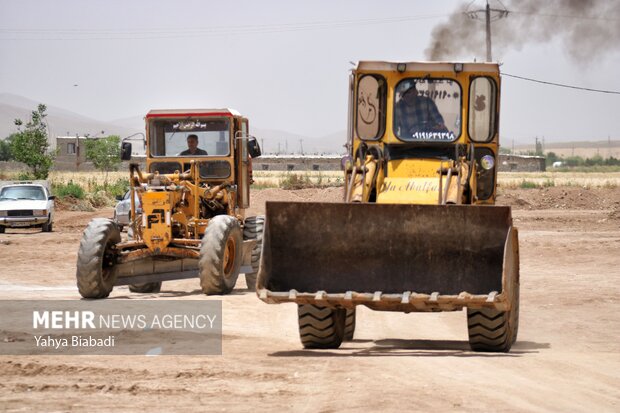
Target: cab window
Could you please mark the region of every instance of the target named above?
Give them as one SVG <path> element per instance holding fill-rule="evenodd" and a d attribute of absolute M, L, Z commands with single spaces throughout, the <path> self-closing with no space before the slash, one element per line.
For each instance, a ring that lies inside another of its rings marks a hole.
<path fill-rule="evenodd" d="M 468 131 L 471 139 L 477 142 L 487 142 L 491 140 L 495 134 L 496 92 L 497 88 L 493 79 L 486 77 L 477 77 L 471 83 L 469 97 L 469 120 Z"/>
<path fill-rule="evenodd" d="M 190 119 L 186 120 L 157 120 L 152 123 L 150 130 L 150 150 L 153 157 L 161 156 L 174 157 L 178 156 L 189 157 L 214 156 L 228 156 L 230 152 L 230 132 L 228 119 L 211 119 L 207 120 L 197 119 Z"/>
<path fill-rule="evenodd" d="M 461 88 L 458 82 L 452 79 L 422 77 L 424 78 L 407 78 L 397 84 L 394 96 L 394 134 L 402 141 L 424 141 L 431 142 L 446 141 L 450 142 L 456 140 L 461 135 L 461 107 L 462 97 Z"/>
<path fill-rule="evenodd" d="M 364 75 L 359 79 L 357 87 L 356 108 L 356 126 L 357 134 L 361 139 L 368 140 L 375 140 L 381 138 L 385 129 L 386 83 L 385 79 L 381 76 L 375 75 Z"/>

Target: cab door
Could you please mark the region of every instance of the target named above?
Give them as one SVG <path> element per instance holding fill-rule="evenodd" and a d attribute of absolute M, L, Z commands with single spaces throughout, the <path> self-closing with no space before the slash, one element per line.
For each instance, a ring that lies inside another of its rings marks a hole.
<path fill-rule="evenodd" d="M 237 167 L 237 174 L 238 196 L 237 203 L 240 208 L 248 208 L 250 204 L 250 191 L 249 172 L 248 141 L 249 127 L 247 119 L 243 118 L 240 121 L 240 127 L 235 134 L 235 139 Z"/>

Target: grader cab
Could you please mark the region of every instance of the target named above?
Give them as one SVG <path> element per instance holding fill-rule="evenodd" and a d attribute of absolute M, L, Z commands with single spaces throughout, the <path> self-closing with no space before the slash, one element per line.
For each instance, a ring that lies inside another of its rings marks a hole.
<path fill-rule="evenodd" d="M 244 217 L 250 202 L 251 159 L 261 155 L 257 140 L 249 135 L 248 121 L 233 109 L 216 110 L 152 110 L 146 116 L 146 171 L 142 171 L 137 164 L 130 164 L 129 173 L 131 209 L 128 239 L 122 241 L 119 227 L 110 219 L 95 219 L 86 228 L 79 247 L 76 276 L 79 293 L 86 298 L 106 298 L 116 285 L 128 285 L 132 292 L 159 292 L 163 281 L 199 277 L 202 291 L 207 294 L 227 294 L 233 289 L 240 272 L 245 273 L 248 288 L 255 289 L 264 217 Z M 131 144 L 125 141 L 122 148 L 122 158 L 127 161 L 131 156 Z"/>
<path fill-rule="evenodd" d="M 510 208 L 495 206 L 499 131 L 500 74 L 498 65 L 483 63 L 419 63 L 360 62 L 350 78 L 348 147 L 349 155 L 342 160 L 345 167 L 344 203 L 267 203 L 263 250 L 258 278 L 258 297 L 268 303 L 294 302 L 298 304 L 299 331 L 302 344 L 307 348 L 338 348 L 342 341 L 353 339 L 356 320 L 355 306 L 362 305 L 378 311 L 421 312 L 466 310 L 471 349 L 478 351 L 509 351 L 517 336 L 519 295 L 519 265 L 517 230 L 513 227 Z"/>

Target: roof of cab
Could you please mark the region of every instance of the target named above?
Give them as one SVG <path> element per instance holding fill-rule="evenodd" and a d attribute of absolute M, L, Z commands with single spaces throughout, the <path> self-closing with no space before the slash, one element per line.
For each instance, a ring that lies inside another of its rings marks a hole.
<path fill-rule="evenodd" d="M 462 65 L 462 71 L 498 73 L 499 71 L 499 64 L 492 62 L 487 63 L 473 62 L 442 62 L 426 61 L 422 62 L 418 61 L 408 62 L 367 61 L 359 61 L 357 65 L 357 70 L 368 70 L 391 71 L 397 71 L 398 64 L 405 64 L 405 71 L 456 71 L 456 64 Z"/>
<path fill-rule="evenodd" d="M 234 109 L 228 108 L 224 108 L 220 109 L 162 109 L 152 110 L 147 113 L 146 118 L 165 117 L 175 117 L 198 116 L 242 116 L 239 112 Z"/>

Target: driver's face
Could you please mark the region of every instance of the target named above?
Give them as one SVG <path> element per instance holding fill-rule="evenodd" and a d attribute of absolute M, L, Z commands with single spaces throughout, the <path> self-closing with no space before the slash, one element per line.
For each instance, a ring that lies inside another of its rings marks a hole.
<path fill-rule="evenodd" d="M 187 139 L 188 149 L 192 152 L 193 152 L 197 149 L 198 145 L 198 141 L 197 139 L 192 137 Z"/>
<path fill-rule="evenodd" d="M 403 99 L 406 103 L 410 104 L 414 102 L 415 102 L 416 99 L 418 95 L 417 89 L 414 87 L 405 92 Z"/>

